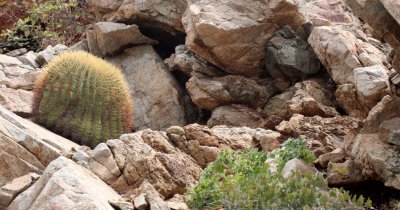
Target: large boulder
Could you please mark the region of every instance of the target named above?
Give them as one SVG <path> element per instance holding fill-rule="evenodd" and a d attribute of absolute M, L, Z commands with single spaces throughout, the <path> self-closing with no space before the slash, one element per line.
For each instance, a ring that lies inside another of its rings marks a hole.
<path fill-rule="evenodd" d="M 22 193 L 11 203 L 7 209 L 16 209 L 20 210 L 37 209 L 49 210 L 54 209 L 107 209 L 111 210 L 115 209 L 109 204 L 109 200 L 122 200 L 122 197 L 110 187 L 88 170 L 78 165 L 72 161 L 64 157 L 59 157 L 48 166 L 38 181 L 31 187 Z"/>
<path fill-rule="evenodd" d="M 303 17 L 299 11 L 299 2 L 287 1 L 246 1 L 242 0 L 238 1 L 234 0 L 225 1 L 211 0 L 201 0 L 199 1 L 189 1 L 188 6 L 182 20 L 187 34 L 186 41 L 186 46 L 191 50 L 229 73 L 253 75 L 263 71 L 263 62 L 265 58 L 264 47 L 273 34 L 279 27 L 287 24 L 296 29 L 305 22 Z"/>
<path fill-rule="evenodd" d="M 131 47 L 135 45 L 156 44 L 157 42 L 141 34 L 138 25 L 128 25 L 120 23 L 106 22 L 99 22 L 93 25 L 93 30 L 89 30 L 86 32 L 91 34 L 87 36 L 88 38 L 88 44 L 89 51 L 93 54 L 100 56 L 115 55 L 119 53 L 125 49 Z"/>
<path fill-rule="evenodd" d="M 208 77 L 200 74 L 196 74 L 186 83 L 186 87 L 194 104 L 203 109 L 211 110 L 217 107 L 234 103 L 241 104 L 246 104 L 252 107 L 258 107 L 263 106 L 276 91 L 275 87 L 269 81 L 264 85 L 259 83 L 252 79 L 246 78 L 241 76 L 231 75 L 220 77 Z"/>
<path fill-rule="evenodd" d="M 133 126 L 134 130 L 149 128 L 161 130 L 173 125 L 184 125 L 186 122 L 184 105 L 181 102 L 184 94 L 178 83 L 170 73 L 168 69 L 159 56 L 155 51 L 151 45 L 142 45 L 126 49 L 121 55 L 106 59 L 110 62 L 120 68 L 125 76 L 127 82 L 132 96 L 133 104 Z"/>
<path fill-rule="evenodd" d="M 262 126 L 264 120 L 260 113 L 252 109 L 242 105 L 237 105 L 233 104 L 235 105 L 230 105 L 218 107 L 213 110 L 210 118 L 207 122 L 207 126 L 212 127 L 218 125 L 224 125 L 236 127 L 240 127 L 244 126 L 252 128 L 257 128 Z"/>
<path fill-rule="evenodd" d="M 71 150 L 78 147 L 78 145 L 39 126 L 14 114 L 0 106 L 0 187 L 16 178 L 32 172 L 34 173 L 41 174 L 45 167 L 53 160 Z"/>

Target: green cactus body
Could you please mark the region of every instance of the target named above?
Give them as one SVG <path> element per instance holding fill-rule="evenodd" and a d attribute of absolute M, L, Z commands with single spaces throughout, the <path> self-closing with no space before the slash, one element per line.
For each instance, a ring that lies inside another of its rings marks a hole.
<path fill-rule="evenodd" d="M 36 122 L 78 143 L 94 147 L 99 143 L 113 138 L 117 138 L 125 132 L 131 132 L 132 110 L 131 99 L 128 88 L 122 74 L 117 68 L 103 60 L 83 51 L 69 52 L 60 55 L 48 64 L 40 78 L 36 81 L 34 89 L 33 115 Z"/>

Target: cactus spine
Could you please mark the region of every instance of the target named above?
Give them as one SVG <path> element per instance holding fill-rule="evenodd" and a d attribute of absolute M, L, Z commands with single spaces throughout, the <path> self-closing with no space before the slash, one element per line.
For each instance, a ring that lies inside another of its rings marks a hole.
<path fill-rule="evenodd" d="M 78 143 L 93 147 L 100 143 L 113 138 L 117 138 L 125 132 L 131 132 L 132 110 L 131 99 L 127 85 L 124 78 L 119 69 L 103 60 L 83 51 L 64 53 L 56 58 L 47 65 L 40 78 L 36 81 L 34 89 L 33 110 L 34 121 Z"/>

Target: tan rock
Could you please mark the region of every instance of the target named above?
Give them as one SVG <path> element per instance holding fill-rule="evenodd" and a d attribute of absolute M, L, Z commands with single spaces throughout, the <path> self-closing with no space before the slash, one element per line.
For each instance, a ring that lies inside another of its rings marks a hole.
<path fill-rule="evenodd" d="M 190 79 L 186 84 L 186 87 L 194 104 L 195 104 L 201 108 L 211 110 L 217 107 L 234 103 L 247 104 L 253 107 L 263 106 L 275 92 L 276 90 L 271 84 L 266 86 L 259 84 L 254 80 L 239 76 L 232 75 L 221 77 L 217 77 L 211 78 L 198 74 L 190 78 Z"/>
<path fill-rule="evenodd" d="M 183 104 L 180 101 L 183 96 L 182 91 L 177 82 L 169 72 L 167 68 L 159 56 L 151 46 L 147 45 L 143 45 L 127 49 L 121 54 L 108 60 L 120 68 L 125 76 L 132 96 L 133 104 L 133 126 L 134 130 L 138 130 L 146 128 L 150 128 L 160 130 L 167 128 L 173 125 L 182 125 L 186 124 L 185 112 Z"/>
<path fill-rule="evenodd" d="M 399 127 L 400 129 L 400 118 L 397 117 L 390 120 L 384 121 L 380 126 L 379 132 L 379 136 L 380 140 L 387 143 L 392 144 L 399 146 L 400 146 L 400 135 L 399 137 L 400 132 Z"/>
<path fill-rule="evenodd" d="M 78 165 L 72 161 L 64 157 L 59 157 L 48 166 L 39 180 L 28 189 L 19 195 L 15 199 L 7 209 L 18 209 L 22 210 L 27 209 L 39 209 L 48 210 L 57 208 L 62 209 L 115 209 L 109 204 L 108 200 L 123 200 L 113 189 L 103 182 L 90 171 Z"/>
<path fill-rule="evenodd" d="M 32 90 L 33 88 L 34 83 L 40 74 L 41 73 L 41 69 L 33 69 L 32 67 L 25 65 L 4 65 L 3 67 L 0 60 L 0 86 L 3 85 L 10 88 L 17 89 Z"/>
<path fill-rule="evenodd" d="M 139 194 L 141 195 L 136 196 L 133 200 L 135 208 L 139 210 L 145 210 L 147 208 L 148 204 L 146 200 L 146 194 L 144 193 Z"/>
<path fill-rule="evenodd" d="M 318 171 L 315 167 L 311 166 L 303 161 L 303 160 L 295 158 L 296 159 L 289 160 L 285 165 L 282 170 L 282 174 L 284 178 L 288 178 L 293 175 L 293 173 L 297 172 L 303 175 L 307 174 L 305 173 L 310 173 L 314 174 L 318 173 Z"/>
<path fill-rule="evenodd" d="M 328 184 L 341 186 L 361 183 L 367 180 L 368 179 L 364 176 L 363 176 L 361 167 L 357 164 L 352 159 L 348 159 L 343 163 L 336 163 L 330 164 L 327 170 L 328 170 L 328 176 L 326 179 L 328 183 Z"/>
<path fill-rule="evenodd" d="M 147 180 L 144 180 L 141 184 L 137 190 L 136 188 L 137 193 L 144 194 L 149 205 L 151 210 L 170 210 L 170 209 L 165 201 L 164 203 L 164 197 L 160 194 L 157 191 Z"/>
<path fill-rule="evenodd" d="M 230 105 L 228 106 L 222 106 L 217 108 L 213 110 L 210 118 L 207 122 L 207 126 L 212 127 L 218 125 L 224 125 L 236 127 L 243 127 L 243 126 L 252 128 L 256 128 L 260 127 L 263 122 L 263 118 L 259 113 L 252 109 L 242 105 Z"/>
<path fill-rule="evenodd" d="M 0 105 L 1 105 L 5 108 L 21 116 L 22 116 L 26 117 L 31 116 L 32 110 L 32 108 L 33 92 L 20 89 L 18 89 L 4 88 L 0 87 Z"/>
<path fill-rule="evenodd" d="M 30 173 L 23 176 L 16 178 L 9 183 L 8 183 L 0 188 L 0 208 L 4 208 L 8 206 L 11 202 L 17 195 L 25 190 L 31 186 L 35 181 L 39 179 L 39 175 L 35 173 Z"/>

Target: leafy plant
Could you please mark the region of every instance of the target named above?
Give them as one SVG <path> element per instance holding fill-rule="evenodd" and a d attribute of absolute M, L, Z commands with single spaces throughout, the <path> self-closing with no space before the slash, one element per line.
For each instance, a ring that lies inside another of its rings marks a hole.
<path fill-rule="evenodd" d="M 228 150 L 222 151 L 216 161 L 212 163 L 205 169 L 197 186 L 187 193 L 186 200 L 191 209 L 211 209 L 215 208 L 234 209 L 345 209 L 343 208 L 354 209 L 371 208 L 372 205 L 370 200 L 365 201 L 363 197 L 351 197 L 348 192 L 337 188 L 329 189 L 323 178 L 320 174 L 315 175 L 310 173 L 304 174 L 294 173 L 290 178 L 284 178 L 281 174 L 281 169 L 276 172 L 270 171 L 270 162 L 268 159 L 273 158 L 279 165 L 283 165 L 289 160 L 289 157 L 297 158 L 302 157 L 308 162 L 312 161 L 313 156 L 302 150 L 307 150 L 304 143 L 302 144 L 297 140 L 291 139 L 286 145 L 270 154 L 254 150 L 236 151 Z M 291 149 L 298 150 L 292 153 Z"/>
<path fill-rule="evenodd" d="M 65 53 L 51 61 L 47 66 L 39 79 L 36 81 L 34 89 L 33 115 L 36 122 L 79 143 L 94 147 L 99 143 L 114 138 L 118 138 L 122 133 L 131 131 L 132 110 L 131 97 L 123 76 L 117 68 L 103 60 L 83 51 L 77 52 L 69 52 Z"/>
<path fill-rule="evenodd" d="M 3 42 L 0 46 L 4 47 L 9 50 L 23 47 L 35 51 L 40 50 L 42 45 L 51 44 L 61 43 L 70 44 L 76 41 L 82 33 L 85 25 L 92 16 L 88 13 L 87 13 L 82 4 L 78 4 L 78 0 L 42 0 L 34 3 L 28 17 L 18 20 L 13 28 L 7 29 L 2 32 Z"/>

